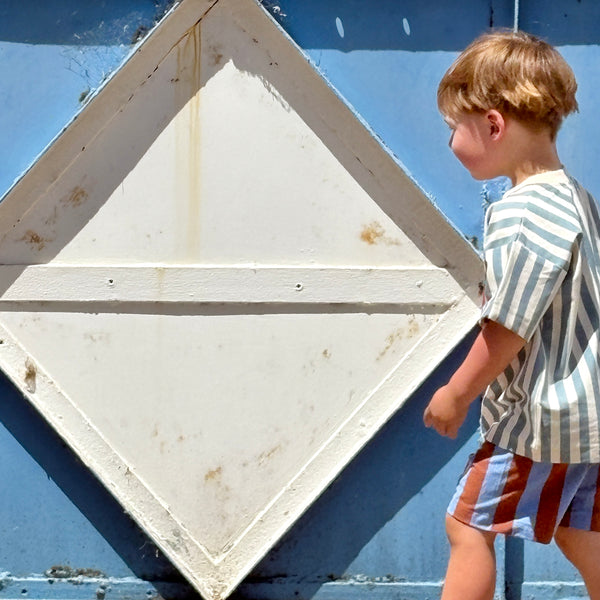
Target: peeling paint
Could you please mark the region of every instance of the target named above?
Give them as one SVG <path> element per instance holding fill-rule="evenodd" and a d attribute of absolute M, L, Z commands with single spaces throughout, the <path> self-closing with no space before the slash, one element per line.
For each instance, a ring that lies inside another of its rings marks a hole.
<path fill-rule="evenodd" d="M 149 31 L 148 27 L 144 25 L 140 25 L 136 30 L 133 35 L 131 40 L 131 44 L 133 45 L 145 38 Z"/>
<path fill-rule="evenodd" d="M 67 565 L 54 565 L 45 571 L 44 575 L 49 578 L 56 579 L 73 579 L 86 577 L 87 578 L 106 578 L 106 575 L 102 571 L 91 568 L 74 568 Z"/>
<path fill-rule="evenodd" d="M 31 359 L 27 357 L 25 364 L 25 372 L 23 378 L 26 390 L 30 393 L 35 393 L 36 389 L 36 385 L 37 369 L 35 365 Z"/>

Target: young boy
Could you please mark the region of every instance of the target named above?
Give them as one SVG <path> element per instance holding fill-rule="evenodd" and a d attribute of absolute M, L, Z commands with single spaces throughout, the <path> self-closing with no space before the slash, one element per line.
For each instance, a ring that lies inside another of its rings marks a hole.
<path fill-rule="evenodd" d="M 514 186 L 487 210 L 484 247 L 486 267 L 486 298 L 481 317 L 482 328 L 465 360 L 447 384 L 435 393 L 424 413 L 424 423 L 441 434 L 454 438 L 466 415 L 469 404 L 484 391 L 481 409 L 482 444 L 466 469 L 448 509 L 446 527 L 451 549 L 442 600 L 493 599 L 495 583 L 494 537 L 499 533 L 549 544 L 553 537 L 562 551 L 581 573 L 591 599 L 600 600 L 600 219 L 593 198 L 562 168 L 554 140 L 563 118 L 577 109 L 575 75 L 556 50 L 541 40 L 525 33 L 499 32 L 479 37 L 461 54 L 442 79 L 438 91 L 438 107 L 452 130 L 449 147 L 476 180 L 508 175 Z"/>

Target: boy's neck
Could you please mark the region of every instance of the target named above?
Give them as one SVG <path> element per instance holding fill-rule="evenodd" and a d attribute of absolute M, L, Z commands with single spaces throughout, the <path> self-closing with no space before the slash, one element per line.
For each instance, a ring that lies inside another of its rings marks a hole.
<path fill-rule="evenodd" d="M 550 133 L 546 130 L 536 131 L 520 123 L 513 120 L 506 131 L 505 141 L 507 152 L 507 175 L 511 178 L 513 185 L 518 185 L 530 176 L 549 171 L 561 169 L 562 165 L 558 155 L 555 141 L 551 139 Z"/>

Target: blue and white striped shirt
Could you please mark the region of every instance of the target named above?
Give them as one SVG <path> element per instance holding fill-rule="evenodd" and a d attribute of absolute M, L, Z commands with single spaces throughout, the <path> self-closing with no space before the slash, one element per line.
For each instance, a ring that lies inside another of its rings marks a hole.
<path fill-rule="evenodd" d="M 503 374 L 489 386 L 482 400 L 481 425 L 484 438 L 501 447 L 537 461 L 575 463 L 600 463 L 600 218 L 597 205 L 589 193 L 562 169 L 533 176 L 506 192 L 502 199 L 490 206 L 487 213 L 484 250 L 486 266 L 486 301 L 481 318 L 496 321 L 524 338 L 527 343 Z"/>

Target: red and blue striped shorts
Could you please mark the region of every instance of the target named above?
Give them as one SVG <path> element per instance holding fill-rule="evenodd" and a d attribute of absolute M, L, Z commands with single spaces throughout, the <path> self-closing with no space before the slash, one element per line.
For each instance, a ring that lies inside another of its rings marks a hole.
<path fill-rule="evenodd" d="M 535 462 L 527 458 L 497 447 L 489 442 L 484 442 L 480 449 L 471 457 L 448 508 L 448 514 L 460 521 L 476 528 L 544 543 L 551 541 L 558 526 L 600 532 L 600 485 L 598 464 L 571 464 Z"/>

